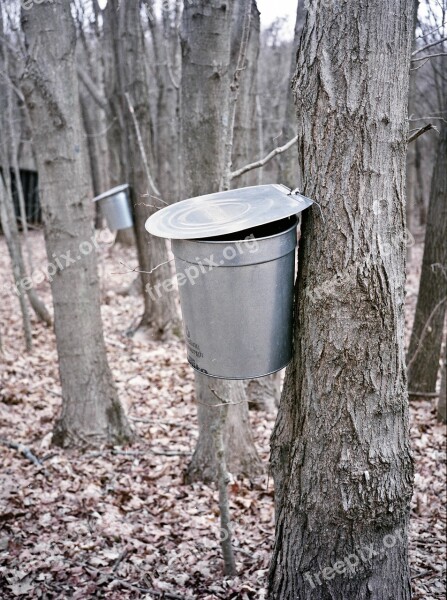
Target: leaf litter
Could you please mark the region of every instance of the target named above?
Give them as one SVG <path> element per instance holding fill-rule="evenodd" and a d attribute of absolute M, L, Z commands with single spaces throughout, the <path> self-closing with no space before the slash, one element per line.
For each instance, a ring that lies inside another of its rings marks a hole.
<path fill-rule="evenodd" d="M 119 293 L 131 282 L 135 274 L 117 274 L 120 261 L 135 264 L 134 249 L 104 245 L 98 253 L 104 329 L 109 361 L 121 400 L 138 438 L 130 447 L 63 451 L 50 445 L 52 428 L 60 409 L 61 397 L 54 332 L 32 318 L 34 347 L 32 354 L 25 354 L 18 300 L 5 284 L 0 290 L 1 330 L 3 349 L 0 365 L 0 438 L 25 446 L 43 465 L 37 465 L 16 449 L 0 445 L 2 468 L 0 475 L 0 587 L 2 599 L 27 598 L 84 600 L 90 598 L 108 599 L 259 600 L 266 598 L 266 579 L 274 538 L 273 484 L 267 473 L 270 435 L 275 417 L 260 411 L 249 412 L 257 449 L 265 465 L 265 474 L 252 480 L 236 479 L 229 489 L 238 577 L 222 577 L 217 490 L 202 484 L 185 485 L 183 475 L 197 440 L 196 408 L 194 402 L 194 378 L 181 341 L 155 341 L 144 335 L 126 336 L 143 311 L 141 297 Z M 445 598 L 445 427 L 436 422 L 436 400 L 411 402 L 411 437 L 415 462 L 415 484 L 410 523 L 410 557 L 414 600 Z M 413 249 L 414 261 L 407 280 L 406 330 L 408 338 L 415 307 L 422 247 Z M 41 232 L 30 233 L 35 265 L 45 266 L 45 250 Z M 0 239 L 0 269 L 3 283 L 13 283 L 4 239 Z M 38 294 L 51 306 L 49 283 L 45 281 L 37 287 Z"/>

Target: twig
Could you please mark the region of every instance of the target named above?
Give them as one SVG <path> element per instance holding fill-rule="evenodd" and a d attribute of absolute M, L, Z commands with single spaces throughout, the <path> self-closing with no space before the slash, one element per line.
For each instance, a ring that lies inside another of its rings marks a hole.
<path fill-rule="evenodd" d="M 26 446 L 20 443 L 14 442 L 1 438 L 0 439 L 0 444 L 12 449 L 18 450 L 20 453 L 37 467 L 42 468 L 42 472 L 48 477 L 48 473 L 44 467 L 42 461 L 34 455 L 32 451 Z"/>
<path fill-rule="evenodd" d="M 231 180 L 242 175 L 248 171 L 254 169 L 262 167 L 268 162 L 276 156 L 284 152 L 294 145 L 298 141 L 298 136 L 296 136 L 290 140 L 282 146 L 278 147 L 273 150 L 266 156 L 264 158 L 252 163 L 246 165 L 235 171 L 230 174 L 230 178 Z"/>
<path fill-rule="evenodd" d="M 436 127 L 429 123 L 419 129 L 409 137 L 407 142 L 408 144 L 412 142 L 426 132 L 430 130 L 433 130 L 438 131 Z"/>
<path fill-rule="evenodd" d="M 119 261 L 120 263 L 121 264 L 129 269 L 129 271 L 125 272 L 114 272 L 110 274 L 128 274 L 129 272 L 133 272 L 150 274 L 160 267 L 173 261 L 175 259 L 173 258 L 161 263 L 157 265 L 149 271 L 146 271 L 138 269 L 138 267 L 132 268 L 128 265 L 122 261 Z"/>
<path fill-rule="evenodd" d="M 160 450 L 153 448 L 148 448 L 143 451 L 126 451 L 117 449 L 113 449 L 109 452 L 113 455 L 116 455 L 132 457 L 137 457 L 146 456 L 148 452 L 156 455 L 165 456 L 190 456 L 192 452 L 177 450 L 179 451 L 171 450 Z M 91 451 L 86 454 L 87 457 L 94 458 L 102 456 L 105 456 L 109 453 L 106 451 Z"/>
<path fill-rule="evenodd" d="M 445 56 L 447 56 L 447 53 L 443 52 L 444 53 L 439 53 L 428 55 L 419 58 L 413 59 L 412 58 L 412 62 L 415 62 L 424 60 L 428 60 L 434 57 Z"/>
<path fill-rule="evenodd" d="M 135 129 L 139 148 L 143 161 L 147 179 L 150 186 L 153 192 L 158 196 L 160 196 L 160 193 L 155 184 L 151 176 L 150 172 L 147 158 L 144 146 L 142 140 L 141 134 L 139 126 L 128 92 L 125 92 L 124 96 L 125 96 L 128 106 L 130 114 L 131 114 Z"/>
<path fill-rule="evenodd" d="M 415 56 L 421 52 L 425 50 L 441 43 L 447 40 L 447 37 L 446 37 L 439 40 L 426 45 L 421 48 L 414 51 L 411 56 Z"/>
<path fill-rule="evenodd" d="M 127 547 L 120 554 L 116 560 L 112 568 L 112 572 L 115 572 L 118 568 L 122 561 L 128 556 L 131 551 L 131 548 Z"/>
<path fill-rule="evenodd" d="M 408 391 L 408 395 L 410 396 L 429 397 L 435 398 L 439 397 L 439 394 L 438 393 L 430 392 L 424 392 Z"/>

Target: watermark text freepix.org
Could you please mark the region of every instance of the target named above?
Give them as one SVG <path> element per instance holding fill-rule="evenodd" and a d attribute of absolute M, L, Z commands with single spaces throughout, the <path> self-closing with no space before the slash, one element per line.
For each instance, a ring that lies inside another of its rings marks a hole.
<path fill-rule="evenodd" d="M 399 540 L 402 544 L 407 543 L 402 531 L 398 531 L 395 535 L 389 534 L 383 536 L 381 552 L 375 549 L 373 543 L 362 547 L 340 560 L 335 561 L 331 566 L 326 566 L 318 572 L 308 572 L 304 574 L 305 581 L 310 585 L 312 589 L 323 584 L 324 581 L 329 581 L 335 578 L 337 575 L 352 576 L 365 564 L 369 563 L 374 559 L 395 546 Z"/>
<path fill-rule="evenodd" d="M 40 284 L 45 280 L 52 282 L 56 273 L 69 267 L 73 264 L 81 260 L 85 256 L 89 255 L 92 251 L 100 249 L 99 238 L 95 233 L 89 240 L 85 240 L 79 243 L 78 252 L 74 257 L 70 249 L 58 256 L 53 253 L 52 258 L 52 262 L 48 262 L 45 267 L 34 269 L 30 276 L 24 277 L 14 284 L 7 284 L 4 286 L 18 296 L 20 296 L 28 290 Z"/>
<path fill-rule="evenodd" d="M 197 280 L 217 267 L 222 267 L 237 256 L 242 254 L 247 251 L 251 254 L 258 251 L 259 245 L 252 234 L 241 241 L 235 242 L 227 246 L 222 250 L 217 258 L 212 253 L 209 257 L 200 259 L 196 257 L 197 264 L 191 264 L 185 268 L 183 272 L 177 272 L 176 277 L 178 286 L 182 286 L 189 282 L 190 285 L 194 285 Z M 148 283 L 144 289 L 154 301 L 159 300 L 162 296 L 164 292 L 168 293 L 175 290 L 175 285 L 172 278 L 168 278 L 152 286 Z"/>

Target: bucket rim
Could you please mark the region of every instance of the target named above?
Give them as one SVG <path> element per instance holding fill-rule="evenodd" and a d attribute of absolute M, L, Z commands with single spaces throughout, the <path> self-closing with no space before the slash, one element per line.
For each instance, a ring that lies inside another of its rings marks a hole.
<path fill-rule="evenodd" d="M 126 183 L 117 186 L 108 190 L 97 196 L 92 199 L 92 202 L 96 202 L 100 200 L 105 199 L 111 196 L 113 196 L 129 189 L 129 185 L 130 184 Z"/>
<path fill-rule="evenodd" d="M 192 243 L 192 242 L 200 244 L 227 244 L 225 245 L 240 243 L 248 240 L 244 238 L 233 240 L 214 240 L 211 238 L 193 238 L 191 239 L 172 239 L 171 242 Z M 280 219 L 264 224 L 268 225 L 276 223 L 279 221 L 290 219 L 294 219 L 294 223 L 287 228 L 277 233 L 271 235 L 259 237 L 249 238 L 258 241 L 265 240 L 274 238 L 285 234 L 296 228 L 298 224 L 298 215 L 292 215 L 289 217 L 285 217 L 284 219 Z M 240 232 L 232 232 L 234 233 L 224 234 L 225 235 L 233 235 Z M 215 237 L 221 237 L 220 235 Z"/>

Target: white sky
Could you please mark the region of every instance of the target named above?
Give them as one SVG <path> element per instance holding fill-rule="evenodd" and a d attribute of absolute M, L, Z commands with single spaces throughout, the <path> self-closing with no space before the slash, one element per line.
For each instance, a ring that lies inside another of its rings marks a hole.
<path fill-rule="evenodd" d="M 287 22 L 283 31 L 284 37 L 291 39 L 293 38 L 297 4 L 297 0 L 257 0 L 258 9 L 261 13 L 261 27 L 264 28 L 271 24 L 277 17 L 287 17 Z"/>

